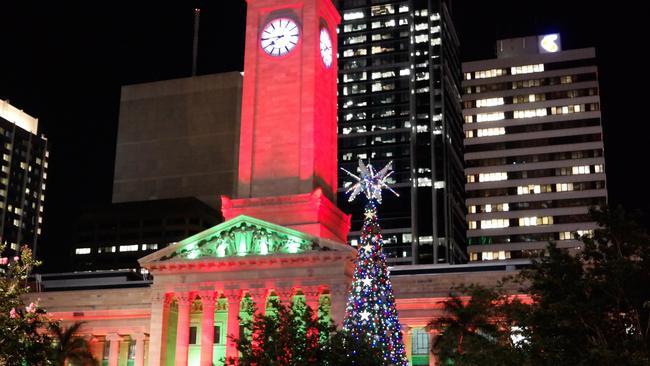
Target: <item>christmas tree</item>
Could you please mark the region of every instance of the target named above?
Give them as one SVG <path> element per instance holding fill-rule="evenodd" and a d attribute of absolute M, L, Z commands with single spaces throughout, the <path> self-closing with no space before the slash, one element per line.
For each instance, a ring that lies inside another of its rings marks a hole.
<path fill-rule="evenodd" d="M 377 214 L 377 208 L 382 199 L 381 195 L 382 189 L 387 189 L 397 195 L 386 183 L 387 178 L 392 174 L 390 161 L 382 170 L 376 172 L 370 164 L 365 165 L 360 160 L 359 165 L 360 177 L 344 169 L 346 173 L 358 181 L 348 189 L 350 201 L 354 200 L 360 193 L 364 193 L 368 201 L 364 211 L 364 220 L 355 267 L 353 280 L 347 303 L 344 327 L 357 341 L 365 340 L 370 342 L 371 346 L 379 350 L 387 364 L 402 366 L 408 365 L 405 353 L 401 330 L 391 284 L 383 250 L 383 242 Z"/>

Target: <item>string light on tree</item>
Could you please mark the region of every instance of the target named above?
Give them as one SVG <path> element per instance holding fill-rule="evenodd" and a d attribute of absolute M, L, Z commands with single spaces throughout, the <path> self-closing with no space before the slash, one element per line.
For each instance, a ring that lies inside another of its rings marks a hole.
<path fill-rule="evenodd" d="M 365 165 L 363 161 L 359 161 L 359 176 L 343 169 L 347 174 L 357 180 L 346 192 L 350 194 L 349 201 L 354 200 L 361 192 L 368 198 L 364 211 L 364 221 L 355 266 L 353 281 L 347 302 L 344 329 L 359 341 L 362 337 L 369 341 L 373 347 L 379 349 L 386 363 L 398 366 L 408 366 L 402 335 L 388 270 L 382 248 L 383 244 L 377 213 L 377 208 L 382 200 L 382 190 L 386 189 L 398 196 L 398 194 L 388 186 L 387 180 L 392 174 L 390 161 L 382 170 L 376 171 L 371 164 Z"/>

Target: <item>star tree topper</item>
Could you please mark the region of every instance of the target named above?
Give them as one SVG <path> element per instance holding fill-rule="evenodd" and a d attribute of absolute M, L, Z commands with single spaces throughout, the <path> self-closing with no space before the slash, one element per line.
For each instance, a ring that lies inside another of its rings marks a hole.
<path fill-rule="evenodd" d="M 399 194 L 389 187 L 385 180 L 395 172 L 391 170 L 392 162 L 391 160 L 382 170 L 376 172 L 371 164 L 365 165 L 362 160 L 359 160 L 359 165 L 358 170 L 361 174 L 358 176 L 343 168 L 340 168 L 350 176 L 358 181 L 345 192 L 350 194 L 349 199 L 350 202 L 354 200 L 360 193 L 364 193 L 368 200 L 376 200 L 380 205 L 382 201 L 382 189 L 387 189 L 399 197 Z"/>

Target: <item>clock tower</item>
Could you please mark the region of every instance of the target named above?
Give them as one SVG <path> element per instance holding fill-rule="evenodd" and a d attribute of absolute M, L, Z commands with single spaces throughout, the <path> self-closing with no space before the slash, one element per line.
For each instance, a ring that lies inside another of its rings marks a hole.
<path fill-rule="evenodd" d="M 244 214 L 324 238 L 345 242 L 350 224 L 350 217 L 339 210 L 335 204 L 337 181 L 337 108 L 336 81 L 337 77 L 336 42 L 336 28 L 341 18 L 330 0 L 248 0 L 243 90 L 240 136 L 237 197 L 233 199 L 223 198 L 222 210 L 226 220 Z"/>

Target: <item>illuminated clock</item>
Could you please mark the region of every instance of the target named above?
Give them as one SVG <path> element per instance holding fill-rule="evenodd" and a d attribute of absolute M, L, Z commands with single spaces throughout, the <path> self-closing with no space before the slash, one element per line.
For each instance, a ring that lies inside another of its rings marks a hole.
<path fill-rule="evenodd" d="M 320 35 L 320 51 L 322 59 L 326 67 L 330 67 L 332 63 L 333 52 L 332 47 L 332 41 L 328 31 L 324 28 L 321 28 Z"/>
<path fill-rule="evenodd" d="M 295 21 L 289 18 L 284 17 L 270 20 L 263 29 L 260 38 L 260 43 L 263 50 L 268 54 L 272 56 L 282 56 L 287 54 L 297 45 L 300 34 L 299 28 Z"/>

